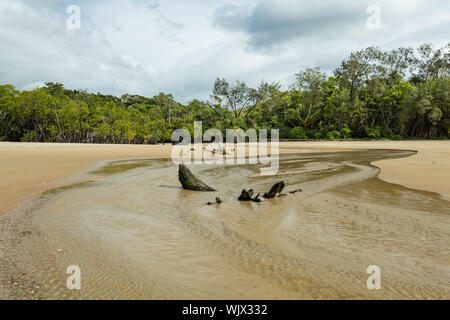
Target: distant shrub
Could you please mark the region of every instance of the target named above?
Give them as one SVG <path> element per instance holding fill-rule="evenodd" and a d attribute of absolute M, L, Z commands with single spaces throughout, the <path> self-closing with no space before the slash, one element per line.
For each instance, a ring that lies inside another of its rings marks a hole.
<path fill-rule="evenodd" d="M 309 130 L 306 130 L 307 137 L 310 139 L 316 139 L 316 140 L 321 138 L 321 133 L 318 131 L 311 129 L 307 129 Z"/>
<path fill-rule="evenodd" d="M 365 128 L 366 135 L 370 138 L 375 139 L 380 139 L 380 138 L 382 134 L 382 128 L 379 126 L 374 127 L 376 128 L 366 127 Z"/>
<path fill-rule="evenodd" d="M 313 131 L 313 132 L 310 138 L 313 139 L 317 140 L 322 138 L 322 136 L 321 132 L 317 131 Z"/>
<path fill-rule="evenodd" d="M 328 132 L 327 137 L 328 139 L 333 140 L 340 139 L 341 137 L 341 133 L 339 131 L 335 130 Z"/>
<path fill-rule="evenodd" d="M 403 137 L 399 135 L 394 135 L 389 138 L 392 140 L 403 140 Z"/>
<path fill-rule="evenodd" d="M 304 128 L 300 127 L 296 127 L 292 129 L 291 129 L 289 133 L 289 138 L 292 139 L 308 139 L 307 132 Z"/>
<path fill-rule="evenodd" d="M 282 127 L 281 129 L 280 127 L 279 135 L 280 139 L 288 139 L 289 137 L 289 136 L 291 129 L 286 127 Z"/>
<path fill-rule="evenodd" d="M 352 136 L 352 130 L 348 128 L 342 128 L 340 132 L 341 136 L 346 139 L 350 139 Z"/>
<path fill-rule="evenodd" d="M 38 134 L 36 132 L 30 131 L 26 131 L 21 138 L 21 141 L 24 142 L 38 142 L 39 140 Z"/>

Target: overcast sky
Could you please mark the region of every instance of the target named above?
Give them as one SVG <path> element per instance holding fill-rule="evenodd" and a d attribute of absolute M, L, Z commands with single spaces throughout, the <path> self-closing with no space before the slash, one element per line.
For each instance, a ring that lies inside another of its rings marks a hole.
<path fill-rule="evenodd" d="M 374 45 L 386 50 L 404 46 L 417 46 L 425 41 L 440 47 L 450 41 L 450 0 L 337 0 L 333 1 L 317 0 L 252 0 L 248 1 L 190 0 L 0 0 L 0 84 L 10 83 L 21 89 L 30 89 L 48 81 L 61 82 L 68 88 L 118 95 L 128 93 L 152 96 L 160 92 L 171 93 L 180 101 L 186 102 L 194 98 L 208 99 L 216 77 L 222 77 L 232 81 L 240 79 L 255 87 L 262 80 L 279 82 L 285 87 L 293 81 L 294 74 L 305 67 L 316 66 L 330 73 L 350 52 Z M 81 11 L 81 29 L 67 28 L 67 20 L 71 15 L 66 12 L 69 5 L 77 5 Z M 379 29 L 367 28 L 367 21 L 373 12 L 367 14 L 367 8 L 374 4 L 380 9 L 381 25 Z"/>

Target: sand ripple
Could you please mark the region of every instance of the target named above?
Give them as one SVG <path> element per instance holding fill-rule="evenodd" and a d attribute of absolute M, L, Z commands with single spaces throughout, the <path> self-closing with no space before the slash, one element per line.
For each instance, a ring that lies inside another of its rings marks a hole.
<path fill-rule="evenodd" d="M 202 176 L 202 180 L 221 191 L 215 193 L 197 193 L 179 189 L 177 179 L 177 168 L 167 161 L 148 160 L 135 166 L 125 164 L 130 171 L 111 170 L 114 174 L 90 183 L 48 193 L 27 202 L 0 220 L 1 239 L 0 262 L 0 294 L 6 298 L 137 299 L 348 299 L 353 298 L 450 299 L 450 213 L 448 203 L 435 194 L 411 190 L 376 179 L 379 169 L 369 165 L 372 160 L 408 156 L 408 152 L 373 150 L 362 151 L 281 156 L 280 175 L 273 177 L 258 176 L 259 166 L 196 166 L 192 170 Z M 289 189 L 303 188 L 304 192 L 260 203 L 241 203 L 235 200 L 241 189 L 250 187 L 259 192 L 266 191 L 274 181 L 284 179 Z M 79 265 L 82 272 L 82 291 L 67 290 L 65 269 L 70 265 Z M 366 267 L 375 264 L 382 269 L 382 290 L 371 291 L 366 288 Z M 217 195 L 226 201 L 221 206 L 206 206 Z"/>

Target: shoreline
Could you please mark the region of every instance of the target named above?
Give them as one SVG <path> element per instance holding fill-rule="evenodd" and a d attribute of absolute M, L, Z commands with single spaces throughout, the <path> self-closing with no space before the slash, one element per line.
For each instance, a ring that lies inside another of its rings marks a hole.
<path fill-rule="evenodd" d="M 0 231 L 4 259 L 0 260 L 0 297 L 4 299 L 137 299 L 174 300 L 190 298 L 203 299 L 387 299 L 447 299 L 449 289 L 440 279 L 448 273 L 448 203 L 435 194 L 411 190 L 376 179 L 379 170 L 369 163 L 374 160 L 407 156 L 412 152 L 381 150 L 312 153 L 305 149 L 305 153 L 280 155 L 280 173 L 276 176 L 252 178 L 256 165 L 229 167 L 192 167 L 193 174 L 200 174 L 207 184 L 218 187 L 216 194 L 226 201 L 218 207 L 205 205 L 214 195 L 184 191 L 178 186 L 177 169 L 169 160 L 145 160 L 143 166 L 131 171 L 132 164 L 142 164 L 142 160 L 110 162 L 99 171 L 99 179 L 86 185 L 51 190 L 22 203 L 7 215 L 0 217 Z M 235 202 L 235 191 L 245 185 L 263 191 L 282 176 L 291 188 L 303 187 L 303 192 L 259 204 Z M 383 265 L 384 290 L 375 292 L 365 290 L 367 264 Z M 84 271 L 82 291 L 67 290 L 63 272 L 70 265 L 77 265 Z M 183 268 L 179 269 L 179 261 L 183 261 Z"/>
<path fill-rule="evenodd" d="M 91 178 L 88 173 L 106 162 L 130 159 L 169 158 L 172 150 L 172 144 L 158 145 L 124 145 L 78 144 L 26 143 L 20 143 L 0 142 L 0 215 L 5 214 L 16 207 L 25 200 L 51 189 L 79 182 Z M 446 200 L 450 202 L 450 141 L 416 141 L 324 141 L 280 142 L 280 153 L 307 153 L 379 149 L 386 149 L 408 151 L 416 151 L 416 154 L 405 158 L 381 160 L 370 163 L 381 170 L 378 176 L 381 180 L 413 189 L 438 193 Z"/>

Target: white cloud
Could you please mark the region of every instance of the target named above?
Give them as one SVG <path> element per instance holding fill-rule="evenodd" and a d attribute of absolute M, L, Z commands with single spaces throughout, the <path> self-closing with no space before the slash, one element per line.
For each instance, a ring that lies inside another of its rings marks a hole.
<path fill-rule="evenodd" d="M 287 86 L 294 73 L 307 66 L 317 65 L 330 72 L 350 52 L 375 44 L 383 49 L 392 49 L 401 46 L 416 46 L 427 41 L 439 46 L 449 41 L 446 32 L 450 27 L 449 2 L 444 0 L 412 1 L 365 0 L 351 3 L 343 0 L 331 1 L 257 0 L 245 2 L 239 1 L 168 0 L 164 1 L 128 0 L 72 1 L 81 7 L 82 30 L 66 30 L 67 6 L 74 3 L 46 0 L 0 0 L 0 83 L 11 83 L 20 88 L 31 88 L 33 84 L 51 81 L 64 83 L 67 88 L 78 88 L 118 95 L 130 93 L 152 96 L 162 91 L 174 94 L 176 98 L 184 101 L 194 98 L 208 99 L 215 77 L 224 77 L 231 80 L 240 79 L 255 85 L 261 80 L 278 81 Z M 366 7 L 372 4 L 379 5 L 382 15 L 382 29 L 370 30 L 365 27 L 367 18 Z"/>
<path fill-rule="evenodd" d="M 45 86 L 45 83 L 43 82 L 35 82 L 24 85 L 19 89 L 23 90 L 31 90 L 43 87 Z"/>

